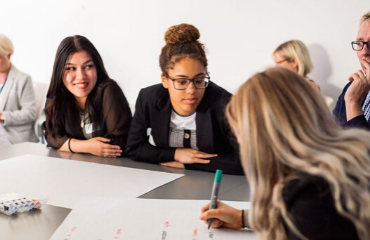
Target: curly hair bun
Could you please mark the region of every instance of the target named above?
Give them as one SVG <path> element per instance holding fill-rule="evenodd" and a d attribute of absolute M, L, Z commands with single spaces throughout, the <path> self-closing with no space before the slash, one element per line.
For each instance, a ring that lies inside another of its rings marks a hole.
<path fill-rule="evenodd" d="M 183 23 L 178 25 L 172 26 L 167 30 L 165 34 L 165 38 L 166 44 L 181 44 L 189 42 L 193 42 L 197 41 L 200 37 L 200 34 L 197 28 L 192 25 Z"/>

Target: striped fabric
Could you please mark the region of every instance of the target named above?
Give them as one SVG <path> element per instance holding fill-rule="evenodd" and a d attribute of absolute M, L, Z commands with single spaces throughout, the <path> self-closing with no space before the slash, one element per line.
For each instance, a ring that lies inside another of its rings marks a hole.
<path fill-rule="evenodd" d="M 366 97 L 366 99 L 364 103 L 362 108 L 364 113 L 365 119 L 366 117 L 367 122 L 370 122 L 369 120 L 370 118 L 370 91 L 369 91 Z"/>
<path fill-rule="evenodd" d="M 181 148 L 185 147 L 184 145 L 184 141 L 189 138 L 190 138 L 190 147 L 193 149 L 199 150 L 198 149 L 196 142 L 196 130 L 177 129 L 170 127 L 169 136 L 169 146 L 175 148 Z M 190 135 L 185 133 L 185 131 L 189 131 L 191 132 Z"/>

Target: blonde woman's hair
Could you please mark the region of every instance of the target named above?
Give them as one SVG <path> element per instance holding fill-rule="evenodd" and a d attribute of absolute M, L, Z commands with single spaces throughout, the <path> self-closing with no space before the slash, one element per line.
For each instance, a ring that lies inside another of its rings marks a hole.
<path fill-rule="evenodd" d="M 361 17 L 360 22 L 360 26 L 362 24 L 366 21 L 370 20 L 370 11 L 366 13 Z"/>
<path fill-rule="evenodd" d="M 5 57 L 9 55 L 13 54 L 14 50 L 13 45 L 10 39 L 4 35 L 0 34 L 0 56 Z"/>
<path fill-rule="evenodd" d="M 240 151 L 243 167 L 248 179 L 251 191 L 251 210 L 249 218 L 252 227 L 259 235 L 260 239 L 266 239 L 283 240 L 287 239 L 282 220 L 302 239 L 308 239 L 299 232 L 288 215 L 282 194 L 283 187 L 294 178 L 299 178 L 300 173 L 305 173 L 325 179 L 331 187 L 335 207 L 339 214 L 350 220 L 357 230 L 358 235 L 362 240 L 370 239 L 370 157 L 370 135 L 367 131 L 357 129 L 345 130 L 338 125 L 325 103 L 320 93 L 310 86 L 305 79 L 292 71 L 282 68 L 271 68 L 252 77 L 240 87 L 237 93 L 231 100 L 226 109 L 226 115 L 240 143 Z"/>
<path fill-rule="evenodd" d="M 313 65 L 307 48 L 303 42 L 299 40 L 292 40 L 284 43 L 280 45 L 274 50 L 274 54 L 276 53 L 280 54 L 282 58 L 286 59 L 289 63 L 290 62 L 294 61 L 295 58 L 298 63 L 297 68 L 297 70 L 298 74 L 304 77 L 312 71 L 313 67 Z"/>

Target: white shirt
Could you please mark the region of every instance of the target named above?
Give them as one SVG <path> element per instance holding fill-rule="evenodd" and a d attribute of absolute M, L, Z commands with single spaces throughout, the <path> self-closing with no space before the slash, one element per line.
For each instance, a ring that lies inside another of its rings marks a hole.
<path fill-rule="evenodd" d="M 174 129 L 181 129 L 192 130 L 196 130 L 196 113 L 190 114 L 192 115 L 184 116 L 178 115 L 173 109 L 171 113 L 171 118 L 170 127 Z"/>

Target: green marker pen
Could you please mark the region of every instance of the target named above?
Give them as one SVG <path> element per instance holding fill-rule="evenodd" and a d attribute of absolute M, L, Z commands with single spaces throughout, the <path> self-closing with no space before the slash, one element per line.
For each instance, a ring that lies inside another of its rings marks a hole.
<path fill-rule="evenodd" d="M 216 209 L 217 207 L 217 202 L 219 190 L 221 182 L 222 176 L 223 171 L 218 169 L 216 172 L 213 187 L 211 197 L 211 201 L 209 209 Z M 208 229 L 209 229 L 214 219 L 215 218 L 212 218 L 208 219 Z"/>

